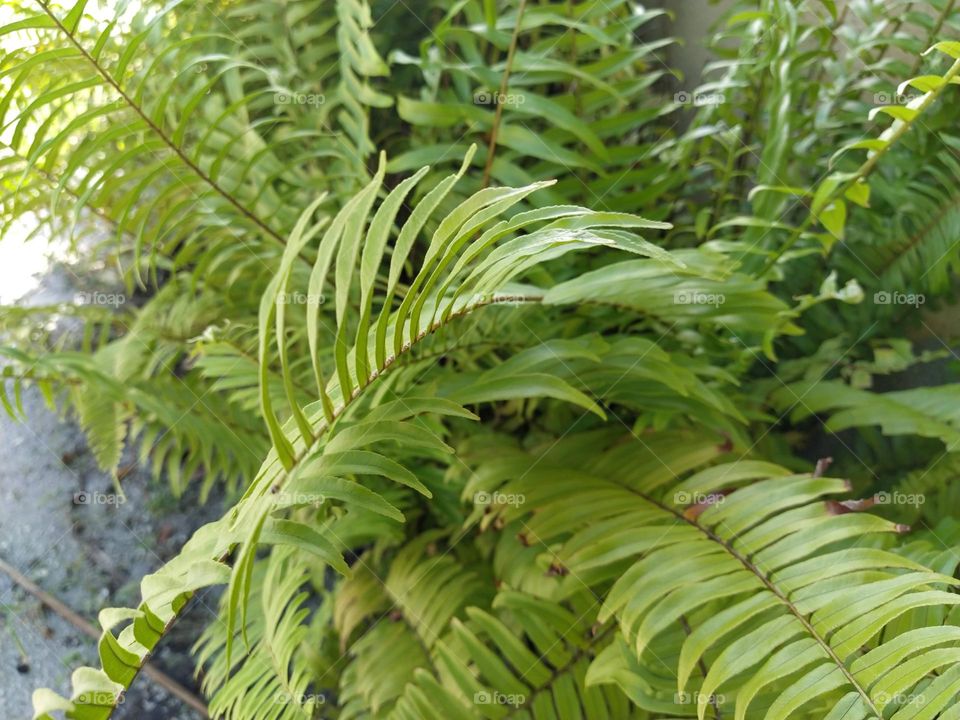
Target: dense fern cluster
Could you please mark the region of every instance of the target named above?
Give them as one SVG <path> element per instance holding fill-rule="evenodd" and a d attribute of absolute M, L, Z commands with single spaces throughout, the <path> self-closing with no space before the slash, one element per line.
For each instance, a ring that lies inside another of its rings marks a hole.
<path fill-rule="evenodd" d="M 16 417 L 27 385 L 78 418 L 102 467 L 115 473 L 127 445 L 180 495 L 192 484 L 228 499 L 227 514 L 196 532 L 173 560 L 142 580 L 140 605 L 101 611 L 100 667 L 77 669 L 69 696 L 38 689 L 34 717 L 108 719 L 196 590 L 223 585 L 219 616 L 195 644 L 198 677 L 212 716 L 235 720 L 337 718 L 827 718 L 831 720 L 960 718 L 960 654 L 955 505 L 960 423 L 949 372 L 928 387 L 902 387 L 904 372 L 950 358 L 952 335 L 939 329 L 952 300 L 960 227 L 954 122 L 960 73 L 960 12 L 953 1 L 733 2 L 708 42 L 715 54 L 698 87 L 671 69 L 670 15 L 627 2 L 371 3 L 360 0 L 74 4 L 17 1 L 0 18 L 0 242 L 12 242 L 25 225 L 40 238 L 69 238 L 84 257 L 72 272 L 120 269 L 123 302 L 3 308 L 0 401 Z"/>

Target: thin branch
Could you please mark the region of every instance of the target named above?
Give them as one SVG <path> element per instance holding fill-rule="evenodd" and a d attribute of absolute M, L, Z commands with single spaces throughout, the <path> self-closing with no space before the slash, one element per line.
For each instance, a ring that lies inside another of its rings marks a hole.
<path fill-rule="evenodd" d="M 481 187 L 485 187 L 489 185 L 493 161 L 497 143 L 498 133 L 502 118 L 504 102 L 507 91 L 513 61 L 519 37 L 523 15 L 525 10 L 526 0 L 520 0 L 517 15 L 500 86 L 495 102 L 495 114 L 488 146 L 486 163 L 484 169 Z"/>
<path fill-rule="evenodd" d="M 926 45 L 929 46 L 938 38 L 948 16 L 953 12 L 956 0 L 948 0 L 938 18 L 936 23 L 928 35 Z M 911 71 L 911 76 L 915 76 L 922 65 L 923 55 L 917 57 Z"/>
<path fill-rule="evenodd" d="M 9 576 L 12 581 L 38 600 L 45 606 L 88 636 L 98 641 L 102 634 L 88 621 L 60 600 L 42 589 L 0 557 L 0 571 Z M 143 667 L 143 672 L 159 685 L 205 717 L 209 717 L 206 704 L 192 692 L 158 669 L 148 664 Z"/>
<path fill-rule="evenodd" d="M 891 41 L 883 45 L 879 53 L 871 62 L 872 66 L 878 64 L 885 56 L 887 52 L 892 45 L 896 34 L 903 24 L 905 19 L 910 15 L 914 2 L 908 2 L 903 9 L 898 15 L 891 30 L 887 34 Z"/>
<path fill-rule="evenodd" d="M 944 83 L 930 92 L 916 108 L 916 115 L 907 121 L 903 121 L 891 134 L 883 147 L 874 151 L 862 165 L 843 182 L 838 184 L 822 203 L 824 209 L 840 197 L 855 184 L 869 176 L 879 162 L 899 140 L 909 131 L 922 115 L 936 100 L 943 91 L 960 72 L 960 59 L 957 59 L 942 78 Z M 817 216 L 811 211 L 799 226 L 794 228 L 787 240 L 762 268 L 758 275 L 762 276 L 769 272 L 778 261 L 817 220 Z"/>

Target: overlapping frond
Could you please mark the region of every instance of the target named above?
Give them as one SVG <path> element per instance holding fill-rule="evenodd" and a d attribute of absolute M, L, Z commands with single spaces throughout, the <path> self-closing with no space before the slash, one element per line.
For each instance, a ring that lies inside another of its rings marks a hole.
<path fill-rule="evenodd" d="M 419 95 L 401 94 L 397 100 L 397 114 L 415 128 L 417 142 L 391 160 L 392 170 L 411 170 L 425 163 L 440 165 L 454 163 L 472 141 L 480 145 L 475 161 L 484 170 L 483 177 L 504 184 L 524 184 L 537 180 L 559 178 L 557 185 L 529 199 L 537 207 L 587 196 L 596 209 L 628 211 L 640 204 L 656 208 L 656 198 L 682 181 L 680 176 L 654 162 L 651 151 L 661 132 L 655 122 L 666 110 L 650 100 L 655 82 L 666 74 L 660 53 L 673 39 L 642 42 L 645 29 L 665 11 L 641 9 L 635 12 L 627 2 L 611 2 L 602 7 L 584 6 L 571 11 L 558 6 L 518 7 L 497 14 L 476 0 L 449 8 L 417 56 L 398 50 L 389 56 L 394 66 L 415 66 L 423 76 Z M 437 128 L 449 128 L 459 139 L 455 145 L 437 141 Z M 608 149 L 615 138 L 617 150 Z"/>
<path fill-rule="evenodd" d="M 82 0 L 67 11 L 41 2 L 36 13 L 4 26 L 2 36 L 9 51 L 3 56 L 3 76 L 10 78 L 1 107 L 4 125 L 10 129 L 9 154 L 23 177 L 48 179 L 52 186 L 47 193 L 50 216 L 70 224 L 86 206 L 110 218 L 118 239 L 133 255 L 132 270 L 137 273 L 171 257 L 180 264 L 195 263 L 207 254 L 224 252 L 227 245 L 243 245 L 266 261 L 279 250 L 292 220 L 288 203 L 302 196 L 306 176 L 279 160 L 296 133 L 283 133 L 283 123 L 245 108 L 244 78 L 252 73 L 269 77 L 269 71 L 252 63 L 229 34 L 203 28 L 190 38 L 167 47 L 157 42 L 168 23 L 195 20 L 189 5 L 171 4 L 159 12 L 150 7 L 132 16 L 124 6 L 105 26 L 92 21 Z M 59 202 L 66 195 L 73 200 L 67 214 L 60 211 Z M 132 36 L 121 42 L 120 28 L 128 29 Z"/>
<path fill-rule="evenodd" d="M 957 603 L 956 578 L 877 547 L 866 538 L 903 533 L 906 527 L 859 511 L 830 497 L 849 492 L 849 482 L 810 474 L 798 475 L 764 462 L 742 459 L 691 472 L 710 458 L 657 461 L 646 440 L 627 438 L 586 460 L 574 440 L 566 451 L 563 440 L 541 457 L 515 455 L 511 464 L 500 464 L 490 491 L 525 498 L 524 504 L 500 509 L 503 521 L 529 523 L 524 542 L 547 551 L 560 580 L 559 596 L 579 591 L 583 585 L 606 587 L 596 619 L 601 625 L 615 620 L 620 637 L 599 656 L 587 676 L 588 684 L 614 684 L 650 711 L 706 717 L 721 709 L 737 717 L 785 718 L 813 703 L 825 717 L 883 717 L 884 710 L 897 704 L 907 716 L 940 717 L 960 691 L 953 626 L 895 626 L 897 620 L 916 608 L 936 606 L 948 610 Z M 676 676 L 651 684 L 650 672 L 661 667 L 665 651 L 655 644 L 672 632 L 675 637 Z M 603 514 L 575 515 L 573 509 L 604 508 Z"/>
<path fill-rule="evenodd" d="M 117 637 L 112 634 L 113 621 L 104 627 L 110 648 L 120 643 L 119 658 L 102 654 L 103 670 L 87 670 L 76 677 L 71 712 L 87 712 L 102 705 L 99 717 L 107 717 L 146 655 L 195 589 L 229 577 L 225 650 L 228 665 L 232 662 L 233 628 L 246 626 L 249 593 L 259 544 L 291 544 L 316 555 L 325 563 L 345 573 L 341 543 L 322 527 L 274 516 L 287 507 L 311 503 L 304 499 L 318 494 L 401 520 L 398 509 L 348 476 L 382 476 L 429 497 L 431 491 L 404 465 L 366 447 L 378 439 L 378 428 L 387 429 L 425 413 L 471 416 L 456 401 L 407 395 L 396 400 L 385 399 L 364 413 L 369 432 L 351 433 L 341 419 L 360 393 L 421 339 L 456 318 L 495 302 L 504 284 L 538 264 L 578 249 L 609 247 L 666 259 L 668 254 L 630 231 L 663 228 L 662 224 L 623 214 L 594 212 L 568 205 L 518 213 L 507 220 L 497 218 L 539 187 L 485 189 L 462 202 L 439 221 L 407 292 L 398 298 L 397 278 L 415 239 L 461 173 L 451 175 L 423 198 L 401 228 L 387 262 L 385 254 L 389 232 L 402 200 L 426 171 L 422 171 L 392 190 L 374 212 L 374 200 L 386 166 L 383 158 L 377 176 L 329 222 L 313 219 L 319 200 L 306 210 L 293 231 L 276 274 L 261 300 L 259 323 L 260 400 L 273 448 L 246 494 L 224 519 L 199 531 L 179 557 L 144 581 L 141 608 L 110 616 L 132 621 Z M 292 417 L 283 424 L 275 413 L 267 376 L 268 347 L 284 343 L 291 267 L 300 250 L 312 240 L 317 243 L 316 262 L 309 277 L 306 297 L 321 295 L 332 273 L 337 324 L 331 361 L 325 368 L 317 346 L 321 326 L 317 303 L 305 303 L 306 327 L 316 381 L 315 402 L 301 407 L 294 395 L 288 357 L 280 347 L 280 371 Z M 513 397 L 517 382 L 473 386 L 465 402 L 486 402 Z M 533 391 L 593 403 L 565 382 L 544 376 L 549 382 Z M 389 274 L 385 291 L 373 292 L 378 267 L 386 262 Z M 38 717 L 56 706 L 48 693 L 37 696 Z M 87 693 L 96 691 L 101 702 L 111 692 L 105 702 L 86 703 Z M 445 445 L 435 439 L 426 445 L 441 450 Z M 537 299 L 506 295 L 512 301 Z M 232 554 L 232 568 L 222 562 Z"/>
<path fill-rule="evenodd" d="M 773 402 L 783 409 L 790 409 L 793 420 L 801 420 L 814 413 L 830 413 L 831 417 L 826 422 L 827 429 L 835 433 L 848 428 L 880 425 L 886 435 L 913 435 L 939 439 L 949 448 L 955 448 L 960 441 L 958 428 L 957 399 L 960 387 L 955 384 L 882 393 L 871 392 L 853 387 L 839 381 L 824 381 L 819 383 L 807 382 L 781 387 L 774 392 Z"/>
<path fill-rule="evenodd" d="M 270 717 L 276 720 L 308 720 L 314 716 L 314 708 L 324 703 L 324 697 L 309 693 L 310 676 L 301 646 L 307 634 L 306 622 L 311 611 L 303 605 L 310 594 L 302 587 L 309 581 L 309 556 L 299 556 L 289 547 L 278 547 L 272 551 L 270 557 L 259 565 L 251 582 L 251 604 L 253 611 L 244 632 L 249 649 L 246 654 L 228 659 L 225 651 L 226 631 L 222 623 L 214 623 L 208 627 L 196 648 L 198 666 L 204 666 L 204 692 L 212 698 L 209 711 L 217 717 Z"/>
<path fill-rule="evenodd" d="M 426 9 L 421 29 L 404 3 L 385 10 L 359 0 L 294 0 L 290 2 L 117 6 L 106 21 L 81 0 L 67 9 L 44 2 L 0 29 L 0 236 L 17 229 L 11 218 L 36 216 L 36 235 L 72 230 L 97 261 L 116 263 L 148 293 L 117 309 L 50 306 L 6 312 L 0 405 L 16 416 L 25 383 L 74 408 L 100 464 L 113 470 L 128 442 L 179 492 L 200 479 L 202 499 L 222 480 L 234 505 L 142 583 L 139 607 L 101 612 L 100 667 L 76 670 L 69 699 L 43 689 L 34 694 L 35 717 L 106 720 L 196 591 L 222 584 L 221 610 L 196 647 L 211 714 L 233 720 L 340 718 L 815 718 L 876 720 L 960 717 L 955 529 L 948 521 L 903 543 L 903 513 L 845 497 L 854 486 L 793 455 L 811 435 L 793 431 L 816 414 L 830 431 L 872 427 L 945 451 L 896 487 L 951 500 L 957 427 L 953 385 L 883 393 L 868 391 L 872 379 L 932 358 L 890 337 L 890 317 L 864 302 L 862 289 L 906 282 L 922 266 L 935 293 L 949 289 L 954 266 L 955 160 L 936 151 L 957 144 L 947 126 L 960 45 L 938 41 L 929 61 L 909 56 L 957 27 L 951 0 L 906 4 L 893 22 L 874 2 L 801 4 L 788 0 L 741 3 L 721 23 L 707 84 L 673 98 L 661 52 L 674 40 L 648 38 L 667 16 L 622 2 L 552 5 L 469 1 Z M 862 136 L 867 94 L 912 75 L 868 117 L 891 116 L 892 126 Z M 848 150 L 866 150 L 866 161 L 847 172 Z M 912 509 L 933 526 L 940 513 Z M 785 272 L 790 262 L 818 272 Z"/>

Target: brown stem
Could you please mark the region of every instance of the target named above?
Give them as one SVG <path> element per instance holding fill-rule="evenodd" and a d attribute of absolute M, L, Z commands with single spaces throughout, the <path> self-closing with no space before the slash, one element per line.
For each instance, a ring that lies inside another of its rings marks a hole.
<path fill-rule="evenodd" d="M 942 28 L 947 18 L 953 11 L 956 0 L 949 0 L 944 7 L 929 35 L 926 45 L 929 46 L 936 42 Z M 922 65 L 923 59 L 923 55 L 919 55 L 916 59 L 911 71 L 910 76 L 912 77 L 916 75 Z"/>
<path fill-rule="evenodd" d="M 38 600 L 45 606 L 88 636 L 98 641 L 102 634 L 88 621 L 60 600 L 46 592 L 1 558 L 0 559 L 0 571 L 9 576 L 12 581 Z M 202 700 L 186 688 L 152 665 L 144 665 L 142 669 L 145 674 L 166 690 L 205 717 L 209 717 L 206 705 Z"/>
<path fill-rule="evenodd" d="M 526 0 L 520 0 L 517 16 L 499 89 L 495 105 L 495 115 L 491 131 L 483 177 L 481 186 L 485 188 L 489 185 L 492 165 L 496 148 L 497 138 L 502 116 L 504 103 L 503 101 L 507 91 L 512 64 L 518 41 Z"/>
<path fill-rule="evenodd" d="M 796 605 L 758 566 L 709 528 L 660 502 L 650 496 L 627 485 L 621 486 L 662 510 L 672 515 L 679 521 L 685 522 L 719 545 L 762 583 L 766 590 L 771 593 L 778 599 L 791 615 L 797 619 L 811 638 L 816 642 L 831 661 L 840 671 L 848 682 L 861 697 L 864 704 L 878 717 L 882 717 L 881 712 L 877 709 L 865 687 L 852 673 L 834 649 L 813 625 L 806 615 L 800 612 Z"/>

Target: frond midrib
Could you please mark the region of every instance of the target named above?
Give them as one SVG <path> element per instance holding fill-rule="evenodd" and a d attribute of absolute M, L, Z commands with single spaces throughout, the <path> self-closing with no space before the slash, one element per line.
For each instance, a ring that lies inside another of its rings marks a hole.
<path fill-rule="evenodd" d="M 588 651 L 605 639 L 617 625 L 612 623 L 601 631 L 591 636 L 585 647 L 578 647 L 572 652 L 570 660 L 560 667 L 552 668 L 549 679 L 534 689 L 529 698 L 525 698 L 525 702 L 512 707 L 503 717 L 508 718 L 514 717 L 522 710 L 528 710 L 531 706 L 531 701 L 541 693 L 550 690 L 554 682 L 561 676 L 572 671 L 577 663 L 586 656 Z"/>
<path fill-rule="evenodd" d="M 788 611 L 794 617 L 801 623 L 807 633 L 820 647 L 831 661 L 841 672 L 849 683 L 858 693 L 871 711 L 878 717 L 883 716 L 874 704 L 867 691 L 846 666 L 826 640 L 813 626 L 811 622 L 798 610 L 796 606 L 769 578 L 764 572 L 715 532 L 642 492 L 623 484 L 617 484 L 679 520 L 695 528 L 710 540 L 720 546 L 746 569 L 761 581 L 767 591 L 773 594 Z"/>
<path fill-rule="evenodd" d="M 540 298 L 514 295 L 510 296 L 498 296 L 480 300 L 434 322 L 419 332 L 416 337 L 402 345 L 398 352 L 387 357 L 381 367 L 374 369 L 368 377 L 366 384 L 356 387 L 350 397 L 343 400 L 339 408 L 335 409 L 332 420 L 323 423 L 316 431 L 312 440 L 308 441 L 302 451 L 294 457 L 293 466 L 288 470 L 281 467 L 279 476 L 271 487 L 282 488 L 282 483 L 312 451 L 331 426 L 376 379 L 385 375 L 392 365 L 411 350 L 419 341 L 454 321 L 486 306 L 504 303 L 538 303 Z M 152 647 L 143 657 L 133 676 L 122 692 L 117 695 L 110 713 L 116 710 L 127 689 L 131 687 L 152 653 Z M 185 601 L 165 625 L 153 647 L 155 648 L 168 633 L 189 603 Z M 231 554 L 229 550 L 214 560 L 220 563 L 225 563 Z M 253 489 L 256 479 L 248 490 L 248 494 Z"/>
<path fill-rule="evenodd" d="M 923 243 L 929 235 L 935 231 L 946 219 L 949 214 L 960 208 L 960 194 L 954 194 L 946 200 L 938 213 L 918 231 L 913 234 L 902 248 L 879 268 L 878 274 L 883 277 L 907 255 Z"/>
<path fill-rule="evenodd" d="M 146 113 L 126 92 L 115 78 L 86 50 L 73 33 L 66 28 L 58 17 L 50 9 L 46 2 L 37 0 L 44 12 L 84 58 L 107 83 L 120 95 L 123 100 L 158 138 L 171 150 L 186 167 L 244 216 L 261 230 L 273 241 L 282 246 L 286 245 L 284 238 L 232 195 L 224 189 L 195 163 Z"/>

